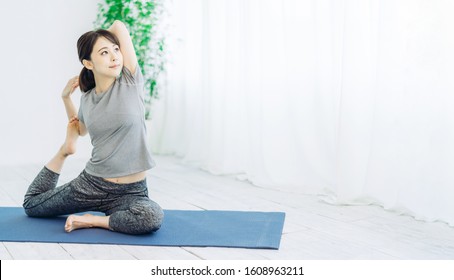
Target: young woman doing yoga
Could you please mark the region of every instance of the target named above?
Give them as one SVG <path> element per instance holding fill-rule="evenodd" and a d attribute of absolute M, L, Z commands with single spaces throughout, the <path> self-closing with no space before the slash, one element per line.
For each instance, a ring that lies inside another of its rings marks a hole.
<path fill-rule="evenodd" d="M 57 153 L 42 169 L 29 187 L 24 199 L 23 206 L 27 215 L 35 217 L 44 217 L 71 214 L 88 211 L 101 211 L 106 216 L 98 216 L 89 214 L 68 216 L 64 229 L 68 232 L 79 228 L 98 227 L 129 234 L 145 234 L 159 229 L 163 218 L 163 212 L 160 206 L 148 197 L 146 171 L 155 165 L 147 148 L 146 141 L 146 130 L 144 118 L 144 81 L 129 33 L 124 24 L 116 20 L 109 29 L 90 31 L 82 35 L 77 42 L 79 59 L 84 67 L 79 76 L 69 80 L 62 93 L 62 97 L 69 121 L 65 141 Z M 88 130 L 93 147 L 91 158 L 80 175 L 69 183 L 56 187 L 59 175 L 67 157 L 75 152 L 78 137 L 87 134 Z M 77 113 L 70 96 L 79 85 L 82 92 L 80 107 Z"/>

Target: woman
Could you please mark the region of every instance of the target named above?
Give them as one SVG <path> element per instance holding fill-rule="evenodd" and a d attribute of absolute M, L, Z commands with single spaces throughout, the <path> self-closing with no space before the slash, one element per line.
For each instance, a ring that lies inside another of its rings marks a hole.
<path fill-rule="evenodd" d="M 145 234 L 159 229 L 163 218 L 163 212 L 160 206 L 148 198 L 146 179 L 146 171 L 155 165 L 147 149 L 143 99 L 144 91 L 144 81 L 129 33 L 124 24 L 116 20 L 108 30 L 90 31 L 82 35 L 77 42 L 79 58 L 84 67 L 79 76 L 70 79 L 63 91 L 62 96 L 69 122 L 65 141 L 57 153 L 43 168 L 34 180 L 26 193 L 23 206 L 27 215 L 35 217 L 43 217 L 70 214 L 87 211 L 97 211 L 104 212 L 106 216 L 87 215 L 69 215 L 64 226 L 67 232 L 82 228 L 97 227 L 130 234 Z M 93 145 L 92 156 L 85 168 L 77 178 L 60 187 L 56 187 L 59 174 L 67 157 L 75 152 L 77 137 L 85 135 L 88 131 Z M 78 115 L 70 96 L 79 85 L 82 93 Z"/>

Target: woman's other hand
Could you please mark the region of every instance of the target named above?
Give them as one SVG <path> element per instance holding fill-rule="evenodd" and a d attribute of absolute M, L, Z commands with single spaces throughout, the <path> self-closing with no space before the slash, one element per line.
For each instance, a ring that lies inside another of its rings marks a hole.
<path fill-rule="evenodd" d="M 69 98 L 74 91 L 79 85 L 79 78 L 80 77 L 76 76 L 70 79 L 65 87 L 62 92 L 62 98 Z"/>

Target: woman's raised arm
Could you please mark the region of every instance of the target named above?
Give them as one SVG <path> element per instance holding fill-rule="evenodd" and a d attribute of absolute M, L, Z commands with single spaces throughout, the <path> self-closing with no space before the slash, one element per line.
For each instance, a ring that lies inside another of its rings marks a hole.
<path fill-rule="evenodd" d="M 108 28 L 108 32 L 109 31 L 116 35 L 119 41 L 120 45 L 120 50 L 123 56 L 123 65 L 130 70 L 132 74 L 135 74 L 137 63 L 137 58 L 134 47 L 129 32 L 126 27 L 124 23 L 118 20 L 115 20 L 112 25 Z"/>

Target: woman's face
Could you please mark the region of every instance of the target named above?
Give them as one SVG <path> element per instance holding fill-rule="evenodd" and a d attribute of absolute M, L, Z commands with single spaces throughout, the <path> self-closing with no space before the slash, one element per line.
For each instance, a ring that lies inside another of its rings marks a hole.
<path fill-rule="evenodd" d="M 93 71 L 95 75 L 99 75 L 107 77 L 114 78 L 120 75 L 123 65 L 123 57 L 121 52 L 119 46 L 103 37 L 99 37 L 94 46 L 91 55 L 91 61 L 86 61 L 88 65 L 86 65 L 87 68 Z"/>

